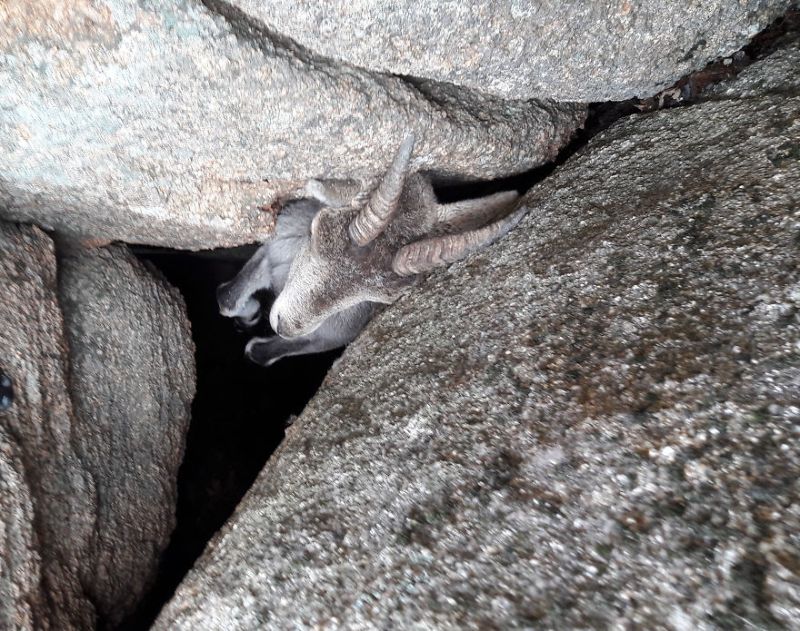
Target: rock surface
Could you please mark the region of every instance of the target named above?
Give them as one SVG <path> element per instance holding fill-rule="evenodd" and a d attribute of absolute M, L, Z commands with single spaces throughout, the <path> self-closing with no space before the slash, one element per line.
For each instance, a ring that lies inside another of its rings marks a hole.
<path fill-rule="evenodd" d="M 781 47 L 772 53 L 767 64 L 756 64 L 742 70 L 735 80 L 720 83 L 711 87 L 703 92 L 703 98 L 708 99 L 740 97 L 757 97 L 768 93 L 778 95 L 784 94 L 789 96 L 796 95 L 800 90 L 800 74 L 797 70 L 796 66 L 800 57 L 800 33 L 794 30 L 785 35 L 775 44 Z M 795 13 L 795 24 L 800 25 L 800 8 Z"/>
<path fill-rule="evenodd" d="M 191 346 L 181 299 L 120 250 L 77 254 L 65 260 L 59 289 L 55 253 L 51 240 L 39 229 L 0 223 L 0 283 L 4 289 L 4 300 L 0 301 L 0 368 L 15 381 L 14 405 L 0 413 L 0 627 L 6 629 L 92 629 L 97 619 L 110 623 L 128 611 L 153 571 L 160 551 L 167 544 L 175 498 L 175 483 L 194 385 Z M 63 317 L 58 296 L 65 298 Z"/>
<path fill-rule="evenodd" d="M 50 227 L 79 237 L 196 248 L 241 244 L 262 239 L 271 234 L 273 215 L 262 210 L 309 178 L 367 178 L 383 171 L 408 129 L 417 131 L 419 165 L 466 177 L 489 177 L 523 171 L 552 159 L 585 116 L 582 106 L 500 100 L 454 86 L 378 75 L 311 56 L 265 31 L 262 26 L 222 1 L 146 3 L 129 0 L 49 0 L 35 3 L 13 0 L 0 8 L 0 214 Z"/>
<path fill-rule="evenodd" d="M 74 447 L 81 461 L 90 468 L 96 492 L 92 546 L 92 564 L 82 564 L 81 582 L 101 619 L 112 626 L 132 611 L 153 579 L 161 553 L 175 525 L 176 485 L 177 472 L 182 459 L 195 383 L 193 347 L 183 300 L 179 293 L 141 263 L 124 247 L 77 251 L 60 259 L 59 294 L 69 341 L 72 402 L 81 427 L 74 435 Z"/>
<path fill-rule="evenodd" d="M 800 293 L 800 94 L 792 88 L 782 94 L 732 98 L 630 118 L 610 128 L 526 196 L 530 212 L 520 227 L 491 249 L 430 278 L 425 286 L 383 313 L 344 354 L 226 527 L 211 544 L 157 621 L 155 629 L 352 628 L 670 628 L 675 629 L 796 628 L 800 603 Z M 769 60 L 758 65 L 765 76 L 771 73 Z"/>
<path fill-rule="evenodd" d="M 3 369 L 15 382 L 15 402 L 11 408 L 0 413 L 0 437 L 3 457 L 1 486 L 3 511 L 0 517 L 2 572 L 0 576 L 0 627 L 21 629 L 87 628 L 93 620 L 92 606 L 82 598 L 79 577 L 81 562 L 87 555 L 95 493 L 91 477 L 78 460 L 72 445 L 76 423 L 66 383 L 68 359 L 63 337 L 63 322 L 56 294 L 56 262 L 52 241 L 38 229 L 0 224 L 0 281 L 5 293 L 0 305 L 0 359 Z"/>
<path fill-rule="evenodd" d="M 550 98 L 558 100 L 590 102 L 648 97 L 716 58 L 733 53 L 790 6 L 793 0 L 705 0 L 685 4 L 658 0 L 598 2 L 546 0 L 481 0 L 477 2 L 403 0 L 389 3 L 370 0 L 336 0 L 322 3 L 285 0 L 231 0 L 238 8 L 262 21 L 268 28 L 289 37 L 318 54 L 377 71 L 446 81 L 506 98 Z"/>

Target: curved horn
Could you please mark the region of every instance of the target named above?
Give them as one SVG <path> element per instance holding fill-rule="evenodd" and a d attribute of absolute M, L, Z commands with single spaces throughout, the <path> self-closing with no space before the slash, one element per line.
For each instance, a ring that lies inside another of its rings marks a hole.
<path fill-rule="evenodd" d="M 523 207 L 507 217 L 482 228 L 460 234 L 448 235 L 421 240 L 402 247 L 395 255 L 392 266 L 394 272 L 401 276 L 408 276 L 429 271 L 437 267 L 447 265 L 461 259 L 501 238 L 517 224 L 527 212 L 527 208 Z"/>
<path fill-rule="evenodd" d="M 508 213 L 509 209 L 518 201 L 520 195 L 515 191 L 506 191 L 479 198 L 465 200 L 437 206 L 437 224 L 447 228 L 451 231 L 458 229 L 464 230 L 473 229 Z"/>
<path fill-rule="evenodd" d="M 376 189 L 370 197 L 366 205 L 353 220 L 349 227 L 349 234 L 352 241 L 359 246 L 365 246 L 377 237 L 388 225 L 397 209 L 414 145 L 415 139 L 413 134 L 409 134 L 402 143 L 392 163 Z"/>

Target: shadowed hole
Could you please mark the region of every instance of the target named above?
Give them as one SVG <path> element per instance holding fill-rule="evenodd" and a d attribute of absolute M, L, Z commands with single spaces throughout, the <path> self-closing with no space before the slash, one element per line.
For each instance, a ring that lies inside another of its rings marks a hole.
<path fill-rule="evenodd" d="M 156 582 L 136 612 L 118 628 L 126 630 L 148 629 L 162 607 L 218 529 L 224 524 L 284 436 L 284 429 L 291 416 L 299 414 L 319 387 L 331 364 L 341 351 L 283 359 L 267 369 L 254 364 L 244 357 L 244 346 L 252 336 L 272 334 L 265 317 L 255 329 L 245 331 L 232 320 L 219 315 L 216 300 L 216 286 L 232 278 L 244 262 L 255 250 L 256 246 L 194 253 L 166 249 L 132 246 L 132 250 L 142 259 L 155 265 L 173 286 L 180 290 L 186 302 L 196 350 L 197 386 L 184 460 L 179 472 L 176 528 L 162 557 Z M 98 628 L 108 628 L 101 621 Z"/>

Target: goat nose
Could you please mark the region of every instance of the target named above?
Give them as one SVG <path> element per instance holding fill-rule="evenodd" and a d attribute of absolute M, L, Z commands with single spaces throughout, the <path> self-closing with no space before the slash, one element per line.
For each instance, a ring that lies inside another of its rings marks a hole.
<path fill-rule="evenodd" d="M 279 313 L 272 313 L 270 319 L 270 323 L 272 328 L 277 335 L 286 339 L 286 338 L 290 336 L 287 335 L 287 324 L 291 325 L 291 320 L 287 320 L 286 318 L 282 318 Z M 288 328 L 292 328 L 290 325 Z"/>

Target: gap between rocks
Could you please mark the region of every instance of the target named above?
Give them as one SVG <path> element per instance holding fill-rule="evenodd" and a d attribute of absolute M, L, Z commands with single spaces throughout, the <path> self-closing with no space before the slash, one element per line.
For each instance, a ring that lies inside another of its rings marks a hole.
<path fill-rule="evenodd" d="M 257 246 L 195 253 L 171 249 L 130 246 L 135 255 L 157 267 L 185 298 L 196 348 L 197 390 L 185 454 L 178 481 L 177 526 L 162 559 L 157 580 L 136 612 L 117 629 L 147 630 L 216 531 L 226 522 L 284 436 L 284 429 L 314 395 L 341 350 L 314 356 L 286 358 L 270 368 L 257 367 L 244 357 L 244 346 L 251 336 L 269 332 L 266 320 L 258 330 L 237 331 L 232 320 L 219 316 L 215 294 L 217 285 L 232 278 Z M 586 124 L 554 162 L 508 178 L 457 183 L 433 178 L 438 197 L 446 202 L 515 189 L 522 194 L 540 182 L 605 129 L 628 115 L 697 104 L 705 87 L 729 78 L 773 51 L 782 35 L 800 28 L 800 10 L 792 9 L 739 52 L 679 81 L 673 87 L 649 99 L 591 104 Z M 235 9 L 218 0 L 203 0 L 204 6 L 225 18 L 241 23 Z M 251 39 L 261 40 L 265 33 L 248 22 L 242 28 Z M 288 48 L 287 55 L 300 52 Z"/>
<path fill-rule="evenodd" d="M 216 286 L 232 277 L 254 248 L 240 248 L 196 253 L 132 246 L 133 251 L 142 259 L 156 266 L 172 285 L 180 290 L 185 299 L 196 350 L 197 388 L 185 453 L 178 480 L 177 525 L 162 559 L 156 582 L 135 614 L 121 625 L 120 629 L 147 629 L 213 535 L 226 521 L 284 436 L 285 427 L 293 415 L 299 414 L 319 387 L 325 375 L 340 351 L 287 359 L 272 367 L 264 368 L 251 363 L 244 356 L 245 343 L 255 332 L 236 330 L 232 320 L 219 316 L 215 294 Z"/>

